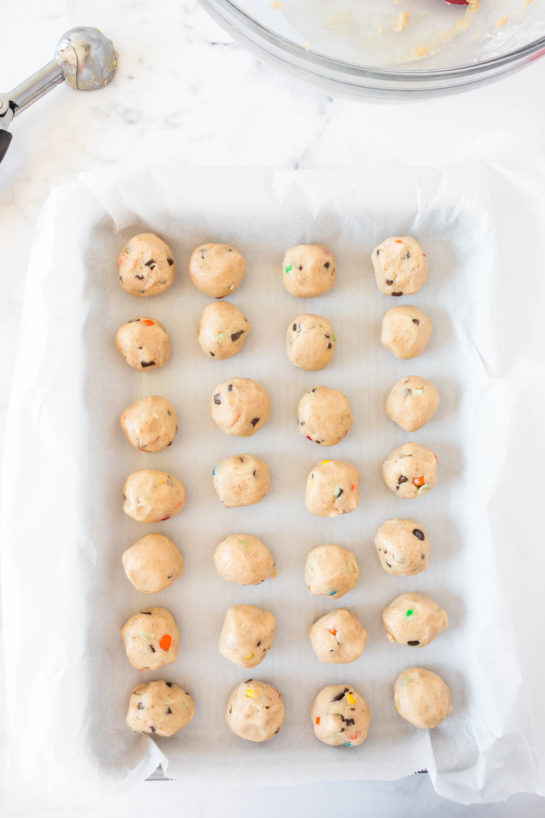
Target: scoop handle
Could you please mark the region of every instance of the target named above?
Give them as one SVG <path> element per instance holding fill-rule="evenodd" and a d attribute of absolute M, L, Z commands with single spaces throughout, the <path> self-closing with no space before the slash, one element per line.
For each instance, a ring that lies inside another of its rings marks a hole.
<path fill-rule="evenodd" d="M 0 129 L 0 163 L 5 155 L 10 144 L 12 138 L 12 134 L 8 131 Z"/>

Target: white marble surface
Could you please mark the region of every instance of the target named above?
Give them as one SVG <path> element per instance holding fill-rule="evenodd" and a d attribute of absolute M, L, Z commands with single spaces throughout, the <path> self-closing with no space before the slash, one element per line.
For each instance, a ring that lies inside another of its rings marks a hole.
<path fill-rule="evenodd" d="M 543 103 L 545 59 L 496 85 L 461 96 L 403 105 L 374 105 L 325 93 L 281 75 L 230 40 L 192 0 L 93 0 L 27 0 L 15 4 L 5 0 L 0 18 L 0 41 L 2 45 L 2 87 L 7 90 L 51 57 L 58 37 L 71 26 L 91 23 L 112 37 L 120 54 L 120 69 L 113 85 L 98 93 L 84 94 L 60 87 L 13 122 L 14 141 L 0 169 L 0 231 L 3 283 L 0 318 L 3 377 L 0 383 L 0 430 L 3 426 L 13 368 L 29 247 L 37 214 L 51 188 L 73 178 L 78 172 L 113 164 L 274 165 L 293 167 L 444 164 L 468 158 L 515 162 L 543 151 L 545 139 L 545 107 Z M 515 796 L 507 804 L 464 809 L 436 798 L 425 775 L 394 783 L 256 789 L 250 787 L 181 789 L 170 783 L 147 783 L 137 786 L 129 802 L 105 808 L 104 816 L 214 816 L 271 816 L 288 811 L 292 814 L 324 816 L 335 810 L 350 815 L 363 803 L 367 814 L 391 817 L 481 815 L 491 818 L 521 814 L 528 818 L 545 815 L 545 801 L 532 796 Z"/>

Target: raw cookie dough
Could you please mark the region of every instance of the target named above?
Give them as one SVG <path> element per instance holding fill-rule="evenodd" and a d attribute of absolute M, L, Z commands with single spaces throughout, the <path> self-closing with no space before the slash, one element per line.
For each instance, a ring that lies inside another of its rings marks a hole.
<path fill-rule="evenodd" d="M 337 340 L 328 321 L 321 316 L 309 314 L 302 314 L 295 317 L 288 327 L 286 335 L 286 348 L 288 360 L 298 368 L 309 371 L 315 371 L 323 369 L 332 359 L 335 349 Z"/>
<path fill-rule="evenodd" d="M 230 729 L 238 736 L 246 740 L 256 742 L 263 742 L 272 738 L 280 729 L 284 720 L 284 706 L 280 694 L 276 688 L 264 682 L 251 679 L 238 685 L 231 693 L 227 703 L 226 714 L 226 722 Z"/>
<path fill-rule="evenodd" d="M 428 344 L 432 331 L 432 323 L 431 319 L 415 307 L 410 305 L 400 305 L 389 310 L 385 315 L 382 322 L 381 343 L 394 355 L 400 359 L 411 359 L 421 354 Z"/>
<path fill-rule="evenodd" d="M 433 599 L 423 594 L 415 592 L 408 592 L 397 597 L 383 609 L 382 622 L 389 641 L 413 647 L 424 647 L 434 640 L 448 625 L 448 615 Z"/>
<path fill-rule="evenodd" d="M 269 611 L 250 605 L 239 604 L 229 609 L 226 614 L 223 624 L 218 645 L 220 653 L 228 660 L 241 667 L 248 668 L 256 666 L 263 660 L 273 644 L 276 624 L 275 618 Z"/>
<path fill-rule="evenodd" d="M 127 439 L 134 447 L 146 452 L 155 452 L 163 450 L 172 444 L 178 429 L 178 421 L 176 412 L 168 400 L 159 396 L 152 395 L 136 401 L 123 411 L 120 418 L 121 427 Z"/>
<path fill-rule="evenodd" d="M 250 323 L 240 310 L 231 303 L 219 301 L 210 304 L 204 309 L 199 320 L 197 330 L 198 342 L 204 354 L 208 357 L 224 360 L 238 353 L 244 345 L 251 327 Z"/>
<path fill-rule="evenodd" d="M 160 294 L 170 287 L 174 280 L 175 266 L 172 252 L 170 248 L 163 240 L 153 233 L 143 233 L 132 237 L 123 248 L 118 258 L 119 270 L 119 278 L 121 285 L 126 292 L 138 297 L 150 296 Z"/>
<path fill-rule="evenodd" d="M 383 463 L 382 470 L 384 481 L 388 488 L 402 498 L 413 499 L 428 491 L 434 487 L 437 477 L 437 458 L 434 453 L 414 442 L 408 442 L 394 449 Z"/>
<path fill-rule="evenodd" d="M 367 736 L 370 722 L 370 711 L 366 701 L 351 687 L 344 684 L 327 686 L 319 692 L 313 703 L 310 714 L 316 737 L 321 741 L 331 746 L 357 746 L 364 742 Z"/>
<path fill-rule="evenodd" d="M 318 386 L 305 393 L 299 401 L 297 415 L 298 429 L 306 438 L 323 446 L 333 446 L 342 440 L 351 428 L 353 419 L 348 400 L 342 392 L 323 386 Z"/>
<path fill-rule="evenodd" d="M 169 586 L 183 573 L 184 565 L 183 557 L 174 543 L 166 536 L 156 533 L 151 533 L 137 540 L 122 554 L 122 563 L 127 577 L 134 587 L 141 592 L 151 594 L 159 592 Z"/>
<path fill-rule="evenodd" d="M 172 614 L 168 610 L 158 607 L 144 609 L 130 617 L 121 629 L 121 634 L 129 661 L 133 667 L 139 670 L 154 670 L 166 664 L 173 663 L 177 658 L 179 639 L 179 632 Z"/>
<path fill-rule="evenodd" d="M 286 251 L 282 264 L 282 279 L 287 292 L 296 297 L 314 297 L 324 293 L 331 289 L 335 282 L 336 276 L 336 263 L 332 252 L 328 247 L 318 244 L 305 244 L 293 247 Z"/>
<path fill-rule="evenodd" d="M 115 339 L 116 346 L 128 365 L 134 368 L 147 370 L 164 366 L 168 361 L 170 354 L 169 336 L 161 323 L 154 319 L 147 317 L 138 317 L 127 322 L 118 329 Z"/>
<path fill-rule="evenodd" d="M 264 387 L 255 380 L 244 378 L 233 378 L 216 387 L 210 399 L 210 412 L 213 420 L 221 430 L 230 435 L 249 437 L 259 430 L 263 426 L 270 414 L 270 402 L 268 394 Z"/>
<path fill-rule="evenodd" d="M 244 585 L 257 584 L 276 576 L 276 569 L 274 560 L 265 544 L 255 536 L 244 534 L 232 534 L 219 543 L 214 552 L 213 558 L 216 571 L 224 580 Z"/>
<path fill-rule="evenodd" d="M 387 520 L 380 526 L 375 537 L 375 545 L 382 568 L 389 573 L 404 576 L 414 575 L 424 571 L 428 564 L 430 545 L 427 533 L 420 524 L 412 520 L 395 518 Z"/>
<path fill-rule="evenodd" d="M 308 629 L 308 633 L 312 647 L 318 659 L 324 663 L 348 663 L 357 660 L 363 652 L 367 638 L 367 633 L 355 615 L 345 607 L 330 612 L 319 619 Z"/>
<path fill-rule="evenodd" d="M 207 243 L 196 248 L 192 253 L 189 264 L 189 273 L 193 283 L 198 290 L 210 296 L 217 298 L 222 298 L 234 292 L 240 284 L 245 274 L 246 268 L 246 261 L 242 254 L 235 248 L 225 244 Z"/>
<path fill-rule="evenodd" d="M 220 500 L 229 508 L 254 504 L 260 502 L 267 493 L 270 486 L 270 477 L 268 467 L 263 461 L 252 455 L 244 454 L 225 458 L 218 462 L 212 472 L 214 488 Z"/>
<path fill-rule="evenodd" d="M 182 509 L 185 503 L 186 495 L 185 489 L 181 482 L 166 472 L 154 469 L 147 469 L 134 472 L 128 477 L 123 488 L 124 510 L 126 514 L 139 522 L 152 523 L 165 520 L 178 514 Z"/>
<path fill-rule="evenodd" d="M 358 469 L 349 463 L 337 460 L 324 460 L 314 466 L 307 479 L 306 494 L 306 505 L 308 510 L 317 515 L 332 518 L 342 514 L 354 511 L 359 501 L 359 485 L 360 475 Z"/>
<path fill-rule="evenodd" d="M 409 295 L 418 291 L 427 280 L 428 264 L 427 257 L 419 243 L 414 238 L 407 236 L 394 236 L 384 240 L 372 253 L 372 260 L 377 286 L 385 294 L 394 296 Z"/>
<path fill-rule="evenodd" d="M 334 598 L 340 598 L 354 588 L 359 576 L 359 571 L 355 555 L 346 549 L 336 545 L 328 544 L 315 547 L 308 553 L 305 565 L 305 581 L 309 590 L 315 595 L 328 596 Z"/>
<path fill-rule="evenodd" d="M 139 733 L 149 733 L 164 737 L 170 737 L 182 729 L 192 720 L 194 713 L 194 703 L 191 695 L 174 683 L 161 680 L 137 684 L 132 691 L 126 721 L 129 727 Z"/>
<path fill-rule="evenodd" d="M 411 667 L 403 671 L 398 677 L 394 686 L 394 704 L 400 716 L 417 728 L 432 728 L 437 726 L 452 712 L 452 705 L 450 691 L 448 687 L 441 677 L 429 670 L 418 667 Z"/>
<path fill-rule="evenodd" d="M 440 399 L 438 392 L 432 383 L 419 376 L 408 376 L 398 381 L 388 395 L 385 406 L 386 415 L 405 431 L 412 432 L 422 428 L 433 416 L 439 407 Z"/>

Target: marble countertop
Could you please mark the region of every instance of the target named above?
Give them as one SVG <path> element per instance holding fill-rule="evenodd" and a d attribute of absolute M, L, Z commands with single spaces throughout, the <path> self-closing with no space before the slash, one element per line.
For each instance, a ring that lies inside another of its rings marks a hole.
<path fill-rule="evenodd" d="M 232 41 L 203 11 L 196 0 L 162 0 L 153 4 L 140 0 L 93 0 L 29 0 L 7 4 L 0 19 L 3 89 L 9 89 L 51 58 L 58 37 L 71 26 L 87 24 L 101 28 L 115 43 L 121 64 L 114 84 L 98 93 L 82 94 L 61 86 L 14 121 L 13 141 L 0 170 L 0 237 L 2 245 L 3 295 L 0 301 L 0 329 L 4 377 L 0 384 L 0 425 L 3 429 L 15 358 L 28 255 L 37 215 L 50 190 L 84 171 L 115 164 L 270 165 L 291 168 L 342 167 L 376 165 L 440 165 L 468 159 L 508 162 L 527 161 L 542 151 L 545 143 L 545 108 L 542 103 L 545 80 L 545 59 L 497 84 L 460 96 L 405 104 L 373 104 L 332 94 L 284 76 Z M 522 812 L 526 818 L 545 815 L 545 801 L 533 796 L 516 796 L 504 805 L 465 809 L 437 799 L 425 774 L 391 784 L 377 782 L 283 788 L 184 788 L 164 782 L 138 784 L 129 803 L 105 809 L 104 815 L 169 816 L 214 816 L 220 808 L 224 816 L 272 816 L 288 809 L 293 814 L 353 813 L 355 804 L 365 803 L 369 814 L 396 817 L 458 815 L 512 816 Z"/>

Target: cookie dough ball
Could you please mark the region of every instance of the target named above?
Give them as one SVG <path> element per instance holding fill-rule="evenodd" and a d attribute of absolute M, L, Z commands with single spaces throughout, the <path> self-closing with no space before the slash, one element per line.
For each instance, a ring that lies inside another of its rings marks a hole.
<path fill-rule="evenodd" d="M 410 305 L 402 305 L 390 309 L 385 315 L 382 322 L 381 343 L 394 355 L 400 359 L 411 359 L 421 354 L 428 344 L 432 331 L 432 323 L 431 319 L 415 307 Z"/>
<path fill-rule="evenodd" d="M 209 304 L 203 311 L 199 320 L 197 331 L 199 345 L 206 356 L 222 360 L 232 357 L 241 350 L 247 338 L 251 327 L 250 323 L 240 310 L 231 303 L 218 301 Z"/>
<path fill-rule="evenodd" d="M 332 359 L 335 349 L 337 340 L 328 321 L 321 316 L 309 314 L 302 314 L 293 319 L 289 324 L 286 335 L 286 348 L 288 360 L 298 368 L 309 371 L 315 371 L 323 369 Z"/>
<path fill-rule="evenodd" d="M 155 734 L 162 737 L 169 737 L 180 731 L 192 720 L 194 713 L 194 702 L 190 695 L 175 683 L 158 680 L 139 684 L 132 689 L 126 721 L 129 727 L 136 732 Z"/>
<path fill-rule="evenodd" d="M 398 381 L 391 390 L 386 400 L 385 409 L 387 416 L 403 429 L 409 432 L 415 431 L 421 428 L 431 419 L 438 409 L 440 401 L 439 395 L 432 383 L 418 376 L 408 376 Z"/>
<path fill-rule="evenodd" d="M 127 322 L 118 329 L 115 339 L 116 346 L 128 365 L 136 369 L 146 370 L 163 367 L 168 361 L 170 354 L 170 344 L 168 334 L 160 322 L 148 317 L 138 317 Z"/>
<path fill-rule="evenodd" d="M 270 477 L 268 467 L 263 461 L 252 455 L 237 455 L 222 459 L 215 467 L 212 472 L 214 488 L 220 500 L 229 508 L 254 504 L 260 502 L 268 492 L 270 485 Z"/>
<path fill-rule="evenodd" d="M 154 670 L 164 665 L 173 663 L 177 658 L 179 639 L 179 632 L 172 614 L 168 610 L 158 607 L 152 607 L 141 611 L 130 617 L 121 629 L 121 634 L 129 662 L 135 668 L 139 670 Z"/>
<path fill-rule="evenodd" d="M 437 477 L 437 458 L 434 453 L 414 442 L 410 442 L 402 445 L 393 450 L 383 463 L 382 472 L 384 481 L 388 488 L 402 498 L 413 499 L 428 491 L 434 487 Z"/>
<path fill-rule="evenodd" d="M 308 629 L 308 633 L 312 647 L 318 659 L 324 663 L 348 663 L 357 660 L 363 652 L 367 638 L 367 633 L 355 615 L 345 607 L 333 611 L 320 618 Z"/>
<path fill-rule="evenodd" d="M 382 620 L 386 635 L 389 641 L 413 647 L 422 647 L 427 645 L 431 642 L 448 626 L 448 616 L 433 599 L 423 594 L 414 592 L 408 592 L 396 597 L 383 611 Z"/>
<path fill-rule="evenodd" d="M 282 264 L 282 279 L 287 292 L 296 297 L 313 297 L 323 294 L 332 288 L 335 282 L 336 274 L 336 263 L 332 252 L 328 247 L 318 244 L 307 244 L 293 247 L 286 251 Z"/>
<path fill-rule="evenodd" d="M 263 426 L 270 414 L 270 402 L 268 394 L 264 387 L 255 380 L 243 378 L 233 378 L 216 387 L 210 400 L 210 412 L 213 420 L 221 430 L 230 435 L 248 437 L 254 434 Z"/>
<path fill-rule="evenodd" d="M 162 397 L 152 395 L 138 400 L 123 411 L 120 418 L 121 427 L 127 439 L 134 447 L 146 452 L 154 452 L 161 451 L 171 445 L 177 432 L 178 424 L 177 414 L 169 401 Z"/>
<path fill-rule="evenodd" d="M 268 611 L 249 605 L 239 604 L 229 609 L 225 617 L 219 641 L 219 651 L 226 659 L 243 668 L 251 668 L 259 664 L 273 645 L 276 623 L 275 617 Z"/>
<path fill-rule="evenodd" d="M 238 736 L 246 740 L 256 742 L 262 742 L 270 740 L 280 729 L 284 720 L 284 706 L 280 694 L 276 688 L 264 682 L 250 679 L 235 688 L 228 699 L 226 713 L 226 722 L 230 729 Z"/>
<path fill-rule="evenodd" d="M 360 475 L 358 469 L 349 463 L 337 460 L 323 460 L 312 469 L 307 479 L 306 494 L 306 505 L 308 510 L 317 515 L 332 518 L 355 510 L 359 501 L 359 485 Z"/>
<path fill-rule="evenodd" d="M 140 297 L 150 296 L 160 294 L 170 287 L 174 280 L 175 266 L 172 252 L 170 248 L 163 240 L 153 233 L 143 233 L 132 237 L 123 248 L 118 258 L 119 272 L 119 279 L 122 287 L 127 293 Z"/>
<path fill-rule="evenodd" d="M 412 520 L 395 518 L 387 520 L 380 526 L 375 537 L 375 545 L 382 568 L 388 573 L 396 575 L 407 576 L 418 574 L 424 570 L 428 564 L 430 549 L 430 543 L 427 533 L 420 524 Z"/>
<path fill-rule="evenodd" d="M 412 294 L 418 291 L 426 281 L 428 272 L 428 264 L 427 257 L 419 243 L 414 238 L 407 236 L 386 238 L 372 253 L 372 260 L 377 286 L 385 295 L 399 296 Z"/>
<path fill-rule="evenodd" d="M 244 585 L 257 584 L 276 576 L 276 567 L 272 556 L 265 544 L 255 536 L 244 534 L 232 534 L 219 543 L 214 552 L 214 565 L 219 576 L 228 581 Z"/>
<path fill-rule="evenodd" d="M 366 701 L 352 687 L 342 684 L 325 687 L 318 694 L 313 703 L 310 714 L 316 737 L 321 741 L 331 746 L 356 746 L 362 744 L 366 739 L 370 722 L 370 711 Z"/>
<path fill-rule="evenodd" d="M 178 514 L 185 504 L 186 494 L 184 487 L 180 481 L 166 472 L 154 469 L 147 469 L 134 472 L 128 477 L 123 488 L 124 512 L 138 522 L 151 523 L 166 520 Z"/>
<path fill-rule="evenodd" d="M 315 547 L 308 553 L 305 566 L 305 581 L 309 590 L 315 595 L 328 596 L 334 598 L 340 598 L 354 588 L 359 576 L 359 571 L 355 555 L 346 549 L 336 545 L 328 544 Z"/>
<path fill-rule="evenodd" d="M 139 591 L 150 594 L 157 593 L 170 585 L 183 573 L 184 565 L 183 557 L 174 543 L 166 536 L 156 533 L 151 533 L 137 540 L 122 554 L 122 563 L 126 576 L 135 588 Z"/>
<path fill-rule="evenodd" d="M 323 386 L 312 389 L 304 394 L 298 403 L 297 420 L 300 433 L 310 440 L 324 446 L 334 445 L 341 441 L 351 428 L 353 419 L 348 400 L 342 392 Z"/>
<path fill-rule="evenodd" d="M 437 726 L 452 712 L 452 706 L 450 690 L 440 676 L 429 670 L 418 667 L 411 667 L 403 671 L 398 677 L 394 686 L 394 703 L 398 712 L 404 719 L 417 728 L 432 728 Z"/>
<path fill-rule="evenodd" d="M 245 274 L 246 268 L 246 261 L 242 254 L 235 248 L 226 244 L 207 243 L 196 248 L 192 253 L 189 264 L 189 272 L 192 282 L 198 290 L 212 297 L 222 298 L 234 292 L 240 284 Z"/>

